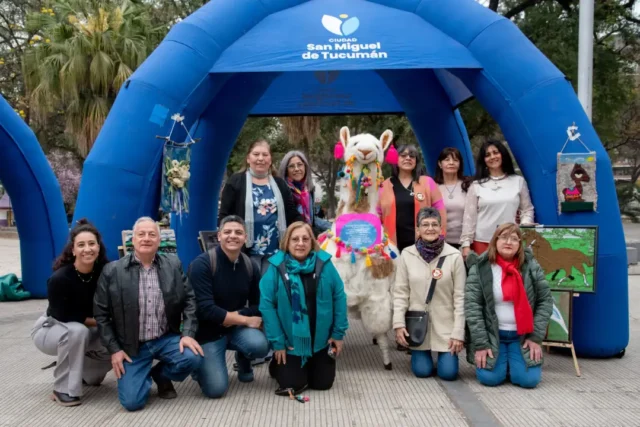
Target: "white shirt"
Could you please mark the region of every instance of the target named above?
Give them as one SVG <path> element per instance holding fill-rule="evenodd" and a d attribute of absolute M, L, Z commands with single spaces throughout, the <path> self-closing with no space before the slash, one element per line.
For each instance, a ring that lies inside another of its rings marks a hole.
<path fill-rule="evenodd" d="M 495 310 L 498 320 L 499 326 L 499 330 L 510 331 L 517 331 L 517 326 L 515 316 L 515 311 L 513 301 L 505 302 L 503 298 L 502 285 L 501 281 L 502 279 L 502 268 L 496 264 L 492 264 L 491 267 L 493 278 L 493 291 L 495 306 Z"/>
<path fill-rule="evenodd" d="M 516 215 L 520 209 L 521 224 L 528 224 L 533 223 L 534 211 L 526 182 L 523 177 L 516 175 L 511 175 L 505 178 L 497 180 L 491 178 L 480 185 L 477 180 L 472 183 L 467 192 L 461 238 L 460 240 L 463 247 L 468 246 L 474 241 L 489 243 L 498 225 L 510 222 L 515 223 Z"/>

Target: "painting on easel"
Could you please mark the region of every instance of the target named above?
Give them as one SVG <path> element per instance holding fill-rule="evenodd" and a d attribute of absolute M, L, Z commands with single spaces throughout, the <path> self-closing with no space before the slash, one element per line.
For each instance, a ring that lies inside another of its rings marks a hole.
<path fill-rule="evenodd" d="M 551 292 L 553 299 L 553 309 L 544 341 L 568 343 L 572 342 L 572 324 L 571 320 L 572 316 L 572 307 L 573 291 L 553 291 Z"/>
<path fill-rule="evenodd" d="M 598 230 L 597 226 L 542 226 L 528 227 L 521 227 L 526 246 L 531 248 L 536 259 L 544 271 L 547 280 L 552 290 L 570 290 L 576 293 L 594 293 L 596 289 L 596 267 Z"/>

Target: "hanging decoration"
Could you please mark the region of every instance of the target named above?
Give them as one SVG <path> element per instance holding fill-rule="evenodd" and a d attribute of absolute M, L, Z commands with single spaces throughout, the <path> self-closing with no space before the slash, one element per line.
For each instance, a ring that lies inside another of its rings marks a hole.
<path fill-rule="evenodd" d="M 177 113 L 171 117 L 174 122 L 171 128 L 169 135 L 165 137 L 156 137 L 164 140 L 163 156 L 161 208 L 164 212 L 171 212 L 177 214 L 180 219 L 182 219 L 182 213 L 189 213 L 189 195 L 188 186 L 190 178 L 191 146 L 198 141 L 193 139 L 183 122 L 184 117 Z M 181 125 L 187 136 L 187 141 L 180 143 L 173 141 L 171 137 L 177 123 Z"/>
<path fill-rule="evenodd" d="M 596 211 L 597 207 L 596 174 L 596 153 L 590 150 L 580 138 L 581 134 L 578 131 L 578 127 L 574 124 L 568 127 L 567 132 L 568 137 L 562 149 L 557 155 L 557 178 L 556 182 L 559 213 Z M 578 141 L 586 151 L 579 153 L 565 153 L 565 149 L 570 141 Z"/>

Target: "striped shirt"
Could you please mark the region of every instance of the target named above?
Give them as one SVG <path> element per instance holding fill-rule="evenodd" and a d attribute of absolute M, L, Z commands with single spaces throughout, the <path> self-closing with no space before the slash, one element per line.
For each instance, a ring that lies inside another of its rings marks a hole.
<path fill-rule="evenodd" d="M 150 268 L 145 268 L 140 262 L 138 258 L 134 256 L 134 261 L 139 264 L 139 341 L 142 342 L 152 340 L 161 336 L 167 331 L 167 322 L 163 295 L 159 283 L 157 263 L 155 259 Z"/>

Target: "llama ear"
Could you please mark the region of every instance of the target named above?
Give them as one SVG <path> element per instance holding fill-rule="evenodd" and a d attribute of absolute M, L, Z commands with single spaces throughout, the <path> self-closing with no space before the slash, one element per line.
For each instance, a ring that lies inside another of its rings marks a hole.
<path fill-rule="evenodd" d="M 349 127 L 345 126 L 340 129 L 340 140 L 344 148 L 345 147 L 346 148 L 348 144 L 350 137 Z"/>
<path fill-rule="evenodd" d="M 390 147 L 391 143 L 393 140 L 393 133 L 391 130 L 387 129 L 388 130 L 384 131 L 380 138 L 380 141 L 382 145 L 383 151 L 385 151 Z"/>

